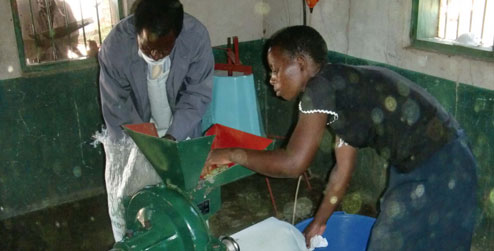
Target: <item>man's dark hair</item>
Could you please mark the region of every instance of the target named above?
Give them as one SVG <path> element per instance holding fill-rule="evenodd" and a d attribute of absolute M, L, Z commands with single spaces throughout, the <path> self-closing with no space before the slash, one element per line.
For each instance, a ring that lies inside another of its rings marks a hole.
<path fill-rule="evenodd" d="M 134 13 L 135 19 L 135 26 L 138 35 L 145 29 L 160 36 L 166 35 L 172 30 L 177 38 L 182 28 L 184 12 L 182 4 L 177 0 L 138 0 Z"/>
<path fill-rule="evenodd" d="M 269 42 L 269 47 L 278 47 L 284 50 L 291 59 L 300 55 L 309 55 L 314 61 L 314 62 L 322 66 L 327 62 L 327 46 L 323 38 L 316 30 L 309 26 L 290 26 L 279 31 L 272 35 Z"/>

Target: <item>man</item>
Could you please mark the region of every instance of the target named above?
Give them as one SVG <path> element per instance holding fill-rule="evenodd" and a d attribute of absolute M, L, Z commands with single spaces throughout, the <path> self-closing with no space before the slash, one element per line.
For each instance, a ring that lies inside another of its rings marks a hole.
<path fill-rule="evenodd" d="M 102 45 L 99 53 L 100 73 L 100 88 L 102 111 L 108 134 L 107 140 L 103 141 L 107 158 L 105 175 L 110 215 L 116 241 L 120 240 L 124 234 L 125 224 L 123 217 L 122 199 L 133 194 L 144 186 L 161 182 L 154 170 L 134 145 L 128 146 L 129 140 L 122 131 L 121 125 L 152 122 L 156 125 L 160 137 L 178 141 L 201 136 L 201 119 L 211 101 L 214 60 L 207 30 L 198 20 L 188 14 L 184 14 L 182 4 L 177 0 L 143 0 L 137 3 L 134 14 L 122 20 L 110 33 Z"/>
<path fill-rule="evenodd" d="M 211 99 L 212 81 L 214 61 L 208 33 L 205 27 L 197 20 L 191 16 L 183 13 L 183 9 L 178 0 L 143 0 L 137 5 L 135 13 L 121 21 L 112 31 L 105 40 L 99 53 L 100 71 L 100 90 L 103 116 L 108 130 L 112 137 L 116 139 L 123 137 L 121 125 L 148 122 L 153 118 L 158 124 L 158 129 L 169 128 L 166 132 L 167 137 L 182 141 L 188 137 L 196 137 L 200 135 L 200 121 Z M 154 96 L 148 95 L 148 90 L 156 90 L 149 83 L 155 84 L 157 79 L 166 85 L 166 94 L 162 97 L 168 99 L 169 108 L 171 112 L 169 125 L 163 124 L 155 120 L 162 115 L 152 112 L 156 107 L 153 100 Z"/>

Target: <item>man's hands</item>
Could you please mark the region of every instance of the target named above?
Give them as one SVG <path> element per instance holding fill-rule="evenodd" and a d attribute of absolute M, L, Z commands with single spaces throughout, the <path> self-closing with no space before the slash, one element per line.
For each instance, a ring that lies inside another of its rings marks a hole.
<path fill-rule="evenodd" d="M 303 233 L 305 238 L 307 248 L 310 248 L 310 239 L 316 235 L 323 235 L 324 232 L 326 228 L 326 222 L 321 222 L 314 219 L 307 227 L 304 231 Z"/>
<path fill-rule="evenodd" d="M 175 137 L 171 136 L 173 135 L 167 134 L 165 135 L 161 138 L 167 139 L 172 141 L 176 141 Z"/>

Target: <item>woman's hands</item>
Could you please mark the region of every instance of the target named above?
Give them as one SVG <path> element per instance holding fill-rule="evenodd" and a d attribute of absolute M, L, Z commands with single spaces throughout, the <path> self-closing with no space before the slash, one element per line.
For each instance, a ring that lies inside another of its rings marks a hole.
<path fill-rule="evenodd" d="M 324 232 L 326 228 L 326 223 L 324 222 L 319 221 L 315 219 L 307 226 L 303 233 L 305 238 L 307 248 L 310 248 L 310 239 L 316 235 L 323 235 Z"/>
<path fill-rule="evenodd" d="M 204 167 L 202 171 L 201 176 L 204 176 L 208 174 L 214 167 L 222 165 L 226 165 L 232 162 L 230 159 L 230 157 L 232 149 L 228 148 L 224 148 L 226 149 L 215 149 L 210 151 L 206 160 Z"/>
<path fill-rule="evenodd" d="M 357 153 L 357 149 L 347 144 L 339 144 L 335 146 L 336 164 L 332 169 L 330 175 L 325 191 L 326 191 L 323 199 L 314 217 L 314 219 L 304 231 L 307 246 L 310 247 L 310 241 L 313 236 L 323 234 L 326 227 L 326 223 L 335 210 L 345 193 L 348 186 L 354 170 Z M 337 137 L 336 142 L 340 141 L 339 137 Z"/>

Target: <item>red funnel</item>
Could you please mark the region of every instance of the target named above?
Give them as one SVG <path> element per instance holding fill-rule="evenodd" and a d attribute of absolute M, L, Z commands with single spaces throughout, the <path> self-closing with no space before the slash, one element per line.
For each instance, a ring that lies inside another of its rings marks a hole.
<path fill-rule="evenodd" d="M 205 136 L 216 135 L 211 145 L 211 149 L 226 148 L 243 148 L 257 150 L 264 150 L 271 144 L 273 140 L 248 133 L 219 124 L 215 124 L 206 131 Z M 209 170 L 209 173 L 218 167 L 213 167 Z M 230 167 L 234 165 L 234 163 L 231 163 L 227 166 Z M 201 175 L 201 179 L 205 177 Z"/>
<path fill-rule="evenodd" d="M 134 131 L 151 136 L 158 137 L 158 133 L 156 128 L 154 124 L 152 123 L 143 123 L 139 124 L 127 124 L 123 126 Z"/>
<path fill-rule="evenodd" d="M 215 124 L 209 128 L 205 134 L 205 136 L 216 135 L 214 139 L 212 144 L 211 149 L 224 148 L 230 148 L 235 147 L 251 149 L 260 150 L 266 149 L 272 142 L 274 140 L 247 133 L 242 131 L 218 124 Z"/>

